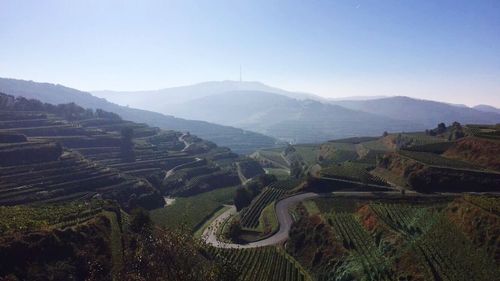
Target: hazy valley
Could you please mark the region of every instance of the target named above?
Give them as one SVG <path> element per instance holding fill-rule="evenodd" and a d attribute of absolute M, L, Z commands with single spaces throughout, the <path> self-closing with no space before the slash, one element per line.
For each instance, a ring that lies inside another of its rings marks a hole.
<path fill-rule="evenodd" d="M 0 281 L 500 281 L 500 29 L 500 0 L 411 1 L 169 0 L 118 1 L 53 0 L 31 1 L 1 0 L 0 13 Z"/>

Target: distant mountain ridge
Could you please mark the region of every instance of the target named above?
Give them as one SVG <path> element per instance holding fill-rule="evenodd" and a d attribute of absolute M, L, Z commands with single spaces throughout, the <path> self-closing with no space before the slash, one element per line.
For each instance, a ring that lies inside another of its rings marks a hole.
<path fill-rule="evenodd" d="M 482 105 L 477 105 L 473 107 L 475 109 L 484 112 L 491 112 L 500 114 L 500 108 L 498 108 L 488 105 L 480 104 Z"/>
<path fill-rule="evenodd" d="M 407 129 L 419 130 L 424 128 L 417 125 L 369 113 L 356 111 L 336 105 L 310 100 L 298 100 L 280 94 L 258 91 L 232 91 L 201 98 L 173 106 L 170 111 L 175 115 L 190 119 L 201 120 L 237 127 L 258 132 L 294 143 L 308 143 L 361 135 L 380 135 L 385 131 L 399 131 Z"/>
<path fill-rule="evenodd" d="M 190 131 L 194 134 L 223 146 L 227 146 L 238 152 L 250 152 L 251 148 L 273 146 L 276 139 L 293 143 L 316 143 L 333 139 L 363 136 L 379 136 L 384 132 L 419 131 L 435 127 L 439 123 L 451 124 L 452 122 L 490 124 L 500 123 L 500 114 L 483 110 L 439 102 L 415 99 L 402 96 L 355 100 L 326 100 L 315 95 L 286 91 L 257 82 L 247 82 L 227 81 L 199 83 L 195 85 L 164 89 L 155 91 L 123 92 L 94 92 L 96 95 L 137 108 L 155 111 L 156 113 L 117 105 L 87 93 L 52 84 L 39 84 L 25 81 L 0 79 L 0 90 L 7 88 L 7 93 L 31 96 L 48 102 L 55 103 L 74 101 L 84 106 L 95 108 L 100 107 L 105 110 L 115 112 L 130 120 L 147 123 L 159 127 Z M 9 90 L 9 81 L 15 84 L 14 91 Z"/>
<path fill-rule="evenodd" d="M 116 113 L 128 120 L 144 123 L 166 129 L 181 131 L 188 131 L 200 137 L 213 142 L 221 146 L 226 146 L 239 153 L 248 153 L 252 152 L 259 147 L 275 147 L 276 140 L 268 136 L 228 126 L 223 126 L 202 121 L 196 121 L 183 119 L 154 112 L 121 106 L 94 96 L 89 93 L 59 85 L 14 79 L 0 78 L 0 92 L 17 96 L 23 96 L 27 98 L 32 98 L 40 100 L 44 102 L 56 104 L 74 102 L 82 107 L 91 108 L 100 108 L 104 110 Z"/>
<path fill-rule="evenodd" d="M 168 88 L 156 90 L 134 91 L 111 91 L 107 90 L 101 91 L 91 91 L 94 95 L 124 106 L 128 105 L 143 109 L 147 109 L 159 112 L 166 112 L 165 109 L 168 109 L 175 105 L 188 102 L 194 100 L 205 97 L 233 91 L 261 91 L 284 95 L 291 98 L 304 100 L 305 99 L 311 99 L 321 101 L 327 101 L 323 98 L 312 94 L 288 91 L 266 85 L 260 82 L 250 81 L 236 81 L 227 80 L 223 81 L 212 81 L 199 83 L 192 85 Z M 155 100 L 155 104 L 149 104 L 148 100 Z"/>
<path fill-rule="evenodd" d="M 256 82 L 221 81 L 200 83 L 195 85 L 164 89 L 156 91 L 132 92 L 93 92 L 97 95 L 107 98 L 112 101 L 190 119 L 201 120 L 241 128 L 258 132 L 291 142 L 319 142 L 331 139 L 367 135 L 374 136 L 379 135 L 384 131 L 394 132 L 401 131 L 417 131 L 435 127 L 439 122 L 451 123 L 455 121 L 463 123 L 483 123 L 488 124 L 500 122 L 500 115 L 490 112 L 485 112 L 464 106 L 398 96 L 394 97 L 351 97 L 339 99 L 326 99 L 314 95 L 287 91 Z M 156 101 L 152 105 L 151 100 Z"/>
<path fill-rule="evenodd" d="M 500 114 L 492 112 L 486 112 L 471 108 L 433 101 L 416 99 L 403 96 L 397 96 L 379 99 L 359 101 L 336 101 L 332 103 L 351 109 L 365 112 L 396 119 L 414 122 L 423 125 L 427 128 L 434 126 L 439 122 L 443 122 L 449 124 L 455 121 L 472 124 L 492 124 L 500 122 Z"/>

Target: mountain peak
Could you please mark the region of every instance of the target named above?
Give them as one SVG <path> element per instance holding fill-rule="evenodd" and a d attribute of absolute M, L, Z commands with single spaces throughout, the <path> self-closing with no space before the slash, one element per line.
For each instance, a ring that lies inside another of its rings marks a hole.
<path fill-rule="evenodd" d="M 480 104 L 473 107 L 473 108 L 480 111 L 485 112 L 497 113 L 500 114 L 500 108 L 497 108 L 493 106 L 482 104 Z"/>

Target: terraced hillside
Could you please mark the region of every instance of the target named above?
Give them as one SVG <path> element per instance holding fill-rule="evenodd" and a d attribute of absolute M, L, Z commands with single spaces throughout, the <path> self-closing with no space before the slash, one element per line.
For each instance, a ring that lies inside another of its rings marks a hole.
<path fill-rule="evenodd" d="M 90 108 L 94 110 L 101 109 L 118 114 L 125 119 L 140 123 L 145 123 L 151 126 L 156 126 L 162 129 L 180 131 L 188 131 L 202 138 L 216 143 L 222 146 L 231 148 L 233 152 L 244 154 L 249 153 L 261 148 L 269 148 L 276 147 L 277 140 L 271 137 L 250 131 L 228 126 L 224 126 L 212 123 L 201 121 L 189 120 L 175 117 L 170 115 L 166 115 L 155 112 L 118 105 L 92 95 L 89 93 L 58 85 L 47 83 L 39 83 L 31 81 L 12 79 L 0 78 L 0 92 L 16 96 L 22 96 L 30 99 L 34 99 L 53 104 L 58 104 L 75 103 L 85 108 Z"/>
<path fill-rule="evenodd" d="M 153 208 L 164 205 L 162 195 L 189 195 L 222 187 L 238 185 L 240 180 L 234 163 L 241 158 L 229 150 L 185 133 L 161 130 L 146 125 L 122 120 L 118 115 L 100 110 L 86 110 L 74 104 L 60 105 L 56 106 L 22 98 L 16 98 L 2 94 L 0 98 L 0 197 L 0 205 L 12 205 L 36 202 L 56 202 L 87 199 L 93 197 L 99 197 L 118 200 L 123 207 L 127 208 L 138 205 L 149 208 Z"/>
<path fill-rule="evenodd" d="M 374 173 L 392 182 L 397 182 L 402 186 L 424 192 L 437 191 L 497 191 L 500 184 L 500 174 L 498 168 L 498 157 L 496 152 L 500 150 L 500 142 L 494 139 L 478 135 L 466 135 L 456 140 L 431 143 L 404 148 L 379 158 L 376 169 Z M 494 126 L 490 126 L 487 135 L 494 136 L 497 132 Z M 466 126 L 463 131 L 469 131 L 477 126 Z"/>
<path fill-rule="evenodd" d="M 100 280 L 111 280 L 116 277 L 123 268 L 123 248 L 122 237 L 125 227 L 124 221 L 118 207 L 107 202 L 94 200 L 86 202 L 29 206 L 0 207 L 0 277 L 4 277 L 8 280 L 14 278 L 18 280 L 43 280 L 51 276 L 58 278 L 81 280 L 88 278 L 92 278 Z"/>
<path fill-rule="evenodd" d="M 297 222 L 292 226 L 287 251 L 309 270 L 317 280 L 331 280 L 340 276 L 348 280 L 494 280 L 498 274 L 498 239 L 493 235 L 484 235 L 488 233 L 498 233 L 499 220 L 494 213 L 483 206 L 494 202 L 498 203 L 498 197 L 475 196 L 451 198 L 441 196 L 408 198 L 402 197 L 373 196 L 369 198 L 355 197 L 319 198 L 307 202 L 308 208 L 299 206 L 296 212 L 298 216 Z M 312 209 L 318 210 L 313 215 L 307 211 Z M 474 206 L 470 201 L 479 202 Z M 483 222 L 474 224 L 474 220 Z"/>
<path fill-rule="evenodd" d="M 423 192 L 442 191 L 498 191 L 500 180 L 498 157 L 500 146 L 498 139 L 499 125 L 462 125 L 455 122 L 448 126 L 442 123 L 434 129 L 418 132 L 384 134 L 380 137 L 358 137 L 334 140 L 318 145 L 291 145 L 282 149 L 260 150 L 250 156 L 265 166 L 268 172 L 281 176 L 285 173 L 276 172 L 285 169 L 292 177 L 300 177 L 308 174 L 320 179 L 336 180 L 336 184 L 329 184 L 322 181 L 321 188 L 316 190 L 329 191 L 338 190 L 338 186 L 345 187 L 351 183 L 358 183 L 358 188 L 364 185 L 391 186 L 400 189 L 410 189 Z"/>

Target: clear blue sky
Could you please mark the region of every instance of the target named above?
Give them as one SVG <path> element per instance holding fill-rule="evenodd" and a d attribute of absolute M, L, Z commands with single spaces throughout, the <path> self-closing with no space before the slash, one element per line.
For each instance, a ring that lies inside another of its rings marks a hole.
<path fill-rule="evenodd" d="M 500 107 L 500 1 L 423 1 L 419 0 L 385 1 L 322 1 L 318 0 L 286 1 L 268 0 L 228 1 L 109 1 L 105 0 L 65 1 L 45 1 L 0 0 L 0 76 L 58 83 L 84 90 L 112 89 L 118 90 L 154 89 L 212 80 L 238 79 L 240 63 L 243 67 L 243 80 L 259 81 L 278 87 L 332 97 L 360 95 L 403 95 L 472 105 L 486 102 Z"/>

